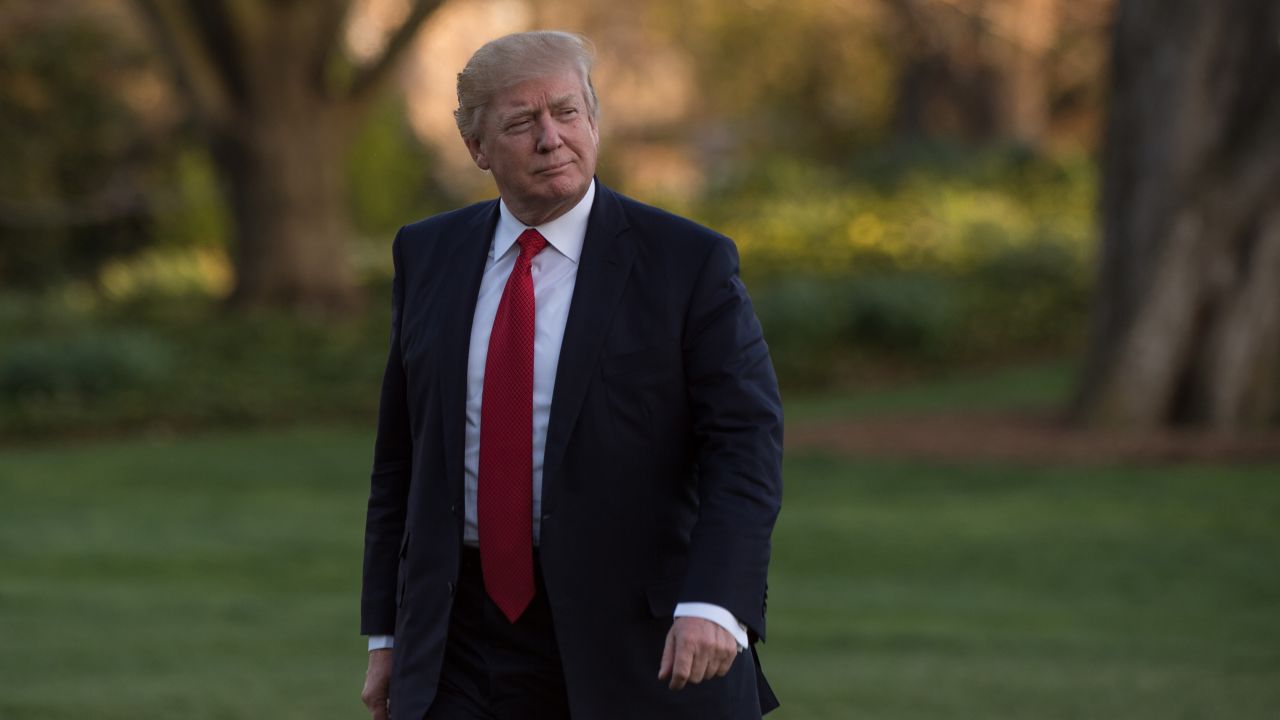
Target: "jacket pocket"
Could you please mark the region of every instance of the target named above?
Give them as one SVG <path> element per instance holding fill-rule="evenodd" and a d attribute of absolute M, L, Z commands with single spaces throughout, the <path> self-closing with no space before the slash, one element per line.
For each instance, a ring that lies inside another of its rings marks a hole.
<path fill-rule="evenodd" d="M 408 530 L 406 530 L 402 539 L 402 542 L 398 553 L 400 558 L 403 559 L 406 557 L 410 539 L 412 533 Z"/>
<path fill-rule="evenodd" d="M 405 559 L 407 555 L 411 533 L 412 532 L 406 531 L 400 548 L 397 572 L 396 608 L 402 607 L 406 586 L 406 567 Z"/>

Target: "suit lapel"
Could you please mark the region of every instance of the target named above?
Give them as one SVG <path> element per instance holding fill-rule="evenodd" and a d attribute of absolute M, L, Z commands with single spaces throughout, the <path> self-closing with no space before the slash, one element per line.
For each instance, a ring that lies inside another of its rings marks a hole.
<path fill-rule="evenodd" d="M 481 207 L 475 215 L 460 228 L 456 238 L 449 238 L 448 257 L 443 259 L 442 266 L 448 268 L 446 277 L 442 279 L 442 303 L 436 305 L 445 316 L 438 347 L 440 352 L 440 387 L 446 470 L 456 501 L 461 502 L 462 498 L 465 437 L 467 371 L 472 323 L 482 276 L 498 217 L 498 202 L 494 201 Z"/>
<path fill-rule="evenodd" d="M 597 181 L 597 192 L 590 216 L 560 354 L 552 399 L 544 458 L 543 479 L 543 508 L 548 512 L 554 508 L 559 485 L 560 467 L 606 334 L 623 293 L 634 256 L 635 249 L 626 234 L 628 228 L 617 196 Z"/>

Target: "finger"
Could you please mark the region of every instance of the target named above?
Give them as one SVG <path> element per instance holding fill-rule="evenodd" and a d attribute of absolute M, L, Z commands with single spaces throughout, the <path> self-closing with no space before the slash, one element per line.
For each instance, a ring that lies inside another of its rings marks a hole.
<path fill-rule="evenodd" d="M 702 682 L 707 676 L 708 666 L 713 658 L 713 653 L 702 647 L 700 651 L 695 653 L 693 662 L 690 669 L 689 680 L 689 684 L 697 684 Z"/>
<path fill-rule="evenodd" d="M 694 657 L 694 664 L 689 674 L 689 682 L 697 684 L 714 677 L 719 666 L 719 649 L 715 646 L 701 647 Z"/>
<path fill-rule="evenodd" d="M 731 639 L 726 642 L 724 638 L 718 638 L 708 646 L 701 649 L 695 656 L 700 661 L 705 660 L 705 662 L 695 662 L 689 678 L 689 683 L 699 683 L 710 679 L 727 675 L 737 654 L 737 643 Z"/>
<path fill-rule="evenodd" d="M 658 675 L 659 680 L 666 679 L 671 673 L 673 664 L 675 644 L 674 636 L 675 632 L 673 627 L 668 633 L 665 640 L 664 649 L 660 663 L 660 669 Z"/>
<path fill-rule="evenodd" d="M 717 638 L 717 649 L 715 667 L 709 670 L 708 677 L 722 677 L 728 673 L 738 654 L 738 643 L 727 631 L 721 631 Z"/>
<path fill-rule="evenodd" d="M 671 681 L 669 687 L 674 690 L 683 689 L 688 682 L 695 658 L 693 645 L 682 636 L 676 640 L 676 650 L 673 665 Z"/>
<path fill-rule="evenodd" d="M 714 674 L 715 677 L 722 677 L 728 674 L 737 655 L 735 642 L 735 649 L 720 660 Z"/>
<path fill-rule="evenodd" d="M 372 720 L 389 720 L 390 715 L 388 703 L 384 700 L 382 703 L 378 703 L 372 710 Z"/>

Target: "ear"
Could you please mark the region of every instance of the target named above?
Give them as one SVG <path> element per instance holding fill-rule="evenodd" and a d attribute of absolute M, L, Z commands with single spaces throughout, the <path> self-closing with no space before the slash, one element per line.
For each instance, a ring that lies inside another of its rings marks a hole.
<path fill-rule="evenodd" d="M 476 166 L 482 170 L 489 171 L 490 167 L 487 157 L 483 149 L 481 142 L 478 138 L 463 138 L 466 145 Z"/>

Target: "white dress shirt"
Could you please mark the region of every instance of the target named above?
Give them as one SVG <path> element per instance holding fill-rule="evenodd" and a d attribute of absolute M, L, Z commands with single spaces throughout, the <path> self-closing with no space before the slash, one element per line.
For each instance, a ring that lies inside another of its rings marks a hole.
<path fill-rule="evenodd" d="M 543 460 L 556 372 L 590 212 L 596 189 L 594 180 L 581 201 L 565 214 L 536 228 L 548 242 L 547 247 L 532 259 L 531 270 L 535 298 L 533 388 L 532 529 L 534 546 L 540 543 Z M 527 227 L 512 214 L 504 201 L 500 201 L 500 214 L 483 273 L 473 319 L 468 360 L 464 468 L 464 517 L 463 542 L 478 547 L 477 504 L 481 412 L 484 376 L 491 329 L 503 291 L 520 251 L 515 240 Z M 700 617 L 717 623 L 733 634 L 740 648 L 747 646 L 746 630 L 727 609 L 709 603 L 679 603 L 673 615 Z M 369 650 L 393 647 L 393 636 L 370 636 Z"/>

